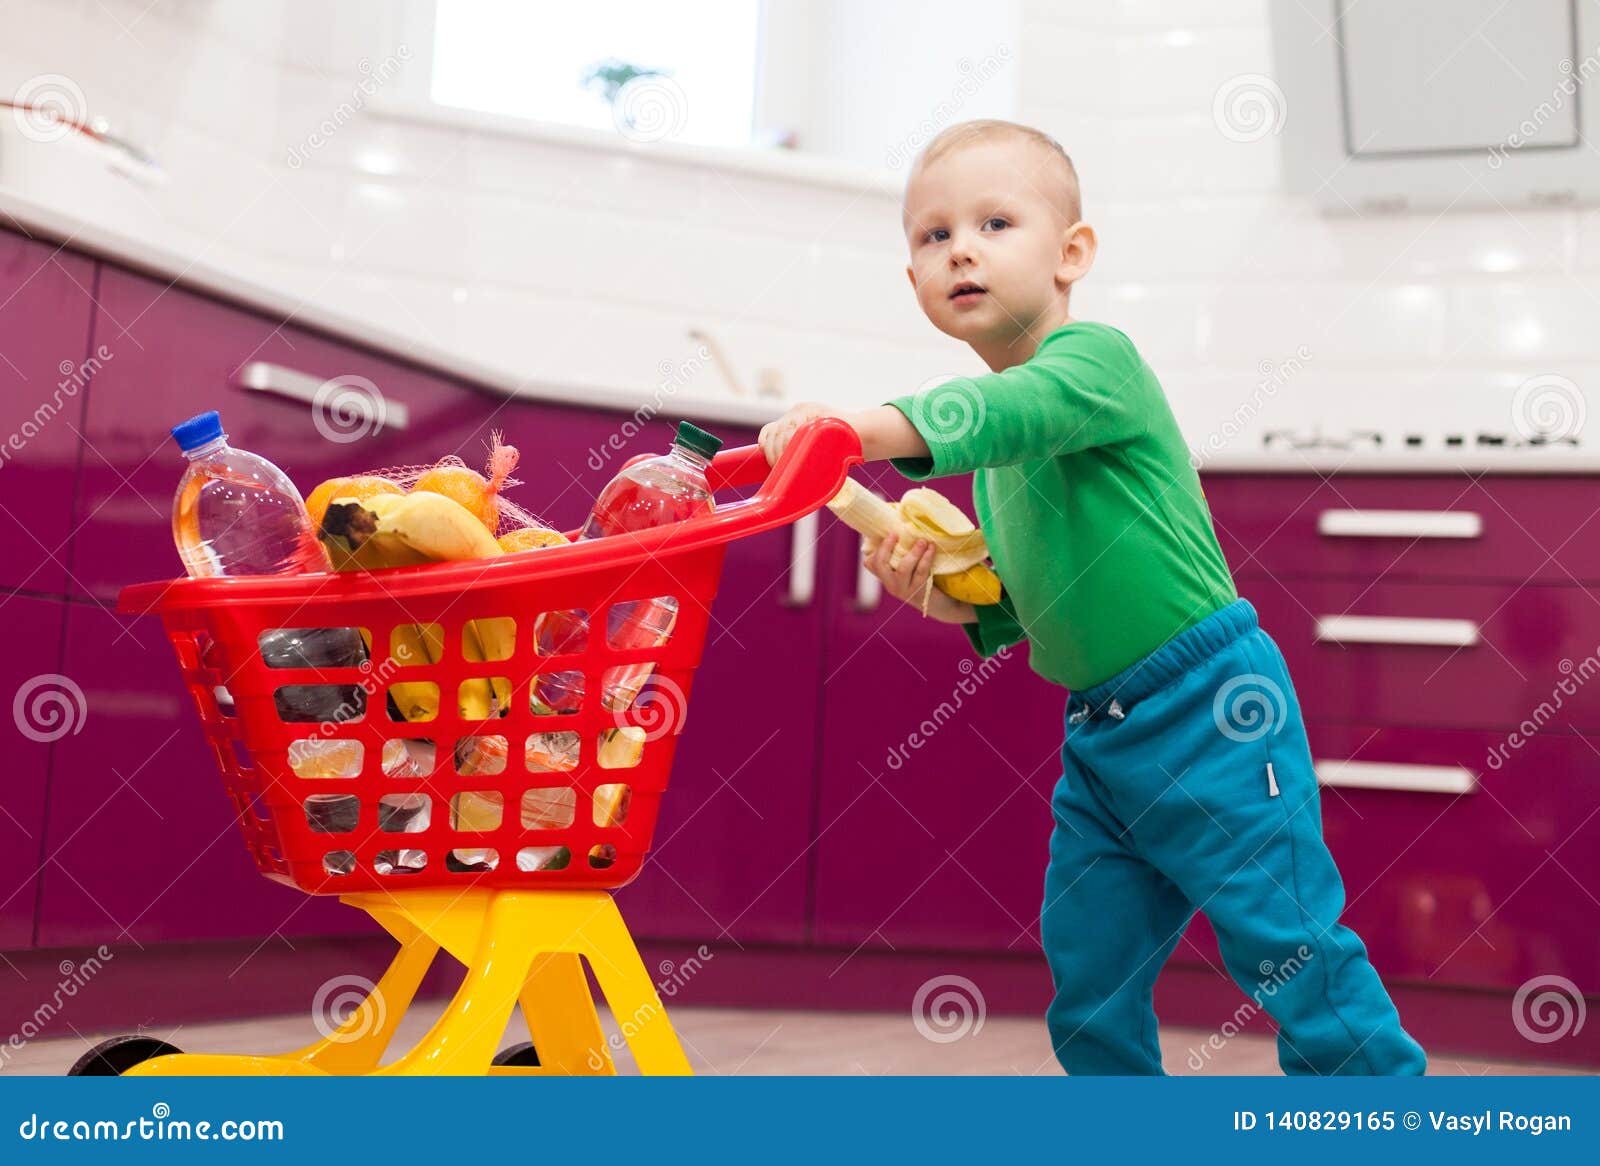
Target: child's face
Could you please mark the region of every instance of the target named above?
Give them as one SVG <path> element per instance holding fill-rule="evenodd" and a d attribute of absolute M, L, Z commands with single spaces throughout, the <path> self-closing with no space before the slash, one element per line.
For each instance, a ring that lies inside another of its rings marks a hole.
<path fill-rule="evenodd" d="M 1063 257 L 1071 222 L 1067 221 L 1068 180 L 1042 148 L 1024 139 L 997 138 L 954 149 L 922 168 L 907 186 L 904 219 L 910 253 L 908 271 L 921 308 L 936 327 L 951 336 L 974 345 L 1009 344 L 1055 310 L 1063 311 L 1066 290 L 1077 273 Z"/>

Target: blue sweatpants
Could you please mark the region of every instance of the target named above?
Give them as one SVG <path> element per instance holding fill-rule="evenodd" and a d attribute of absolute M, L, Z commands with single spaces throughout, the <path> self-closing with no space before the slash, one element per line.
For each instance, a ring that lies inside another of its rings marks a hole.
<path fill-rule="evenodd" d="M 1337 921 L 1346 901 L 1341 878 L 1322 836 L 1319 795 L 1299 708 L 1283 657 L 1246 600 L 1239 599 L 1188 628 L 1118 675 L 1068 698 L 1062 778 L 1053 797 L 1054 824 L 1042 915 L 1042 937 L 1056 993 L 1046 1015 L 1057 1059 L 1071 1074 L 1162 1074 L 1153 999 L 1155 980 L 1196 909 L 1205 914 L 1215 930 L 1226 969 L 1247 997 L 1247 1009 L 1267 1012 L 1279 1024 L 1278 1059 L 1286 1074 L 1422 1075 L 1425 1052 L 1407 1033 L 1357 934 Z M 1219 1018 L 1219 1041 L 1226 1038 L 1244 1013 Z"/>

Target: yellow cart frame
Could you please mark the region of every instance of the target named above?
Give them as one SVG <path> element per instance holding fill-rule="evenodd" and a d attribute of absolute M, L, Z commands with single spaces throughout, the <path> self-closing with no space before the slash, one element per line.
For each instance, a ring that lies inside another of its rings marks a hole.
<path fill-rule="evenodd" d="M 685 1076 L 691 1069 L 653 983 L 609 892 L 602 891 L 465 891 L 439 888 L 342 896 L 342 902 L 369 912 L 400 944 L 399 952 L 370 994 L 337 1030 L 309 1046 L 283 1054 L 239 1055 L 176 1053 L 153 1058 L 125 1070 L 128 1076 L 219 1075 L 614 1075 L 611 1040 L 602 1029 L 581 959 L 586 957 L 641 1073 Z M 466 966 L 466 977 L 441 1016 L 417 1045 L 387 1065 L 379 1065 L 427 970 L 442 948 Z M 493 1065 L 497 1048 L 519 1001 L 540 1063 L 537 1067 Z"/>

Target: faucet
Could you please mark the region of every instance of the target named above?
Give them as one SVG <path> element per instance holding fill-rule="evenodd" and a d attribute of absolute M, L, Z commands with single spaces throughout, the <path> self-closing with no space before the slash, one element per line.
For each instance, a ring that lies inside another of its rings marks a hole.
<path fill-rule="evenodd" d="M 734 372 L 721 347 L 708 333 L 698 329 L 691 329 L 688 334 L 689 338 L 704 346 L 710 355 L 724 381 L 736 396 L 749 396 L 743 383 Z M 785 394 L 781 373 L 776 369 L 764 367 L 756 370 L 757 396 L 783 398 Z"/>
<path fill-rule="evenodd" d="M 157 161 L 149 152 L 126 138 L 112 132 L 109 122 L 102 117 L 79 120 L 44 107 L 0 98 L 0 107 L 44 116 L 115 151 L 125 159 L 147 169 L 160 172 L 161 168 Z"/>

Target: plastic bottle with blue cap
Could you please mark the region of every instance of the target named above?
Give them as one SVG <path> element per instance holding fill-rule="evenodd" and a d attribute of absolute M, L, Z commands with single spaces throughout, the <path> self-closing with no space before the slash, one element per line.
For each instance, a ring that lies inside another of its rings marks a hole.
<path fill-rule="evenodd" d="M 218 411 L 207 411 L 171 428 L 188 463 L 177 488 L 172 513 L 172 532 L 184 568 L 191 577 L 294 574 L 329 571 L 328 560 L 316 538 L 302 496 L 285 473 L 264 457 L 229 445 Z M 358 667 L 369 659 L 367 645 L 355 627 L 276 628 L 259 638 L 263 662 L 271 668 Z M 365 694 L 358 685 L 291 685 L 277 687 L 273 696 L 281 720 L 293 723 L 334 723 L 358 718 L 365 709 Z M 310 738 L 290 744 L 289 761 L 300 777 L 348 776 L 360 768 L 361 748 L 355 742 Z M 308 798 L 307 813 L 327 808 L 328 795 Z M 216 695 L 225 712 L 232 699 L 223 684 Z M 312 829 L 327 828 L 313 819 Z M 384 756 L 387 771 L 392 758 Z"/>
<path fill-rule="evenodd" d="M 229 446 L 218 412 L 210 410 L 171 428 L 188 464 L 177 488 L 173 511 L 173 535 L 185 569 L 191 577 L 294 574 L 328 570 L 327 560 L 313 532 L 302 497 L 290 479 L 279 468 L 259 455 Z"/>

